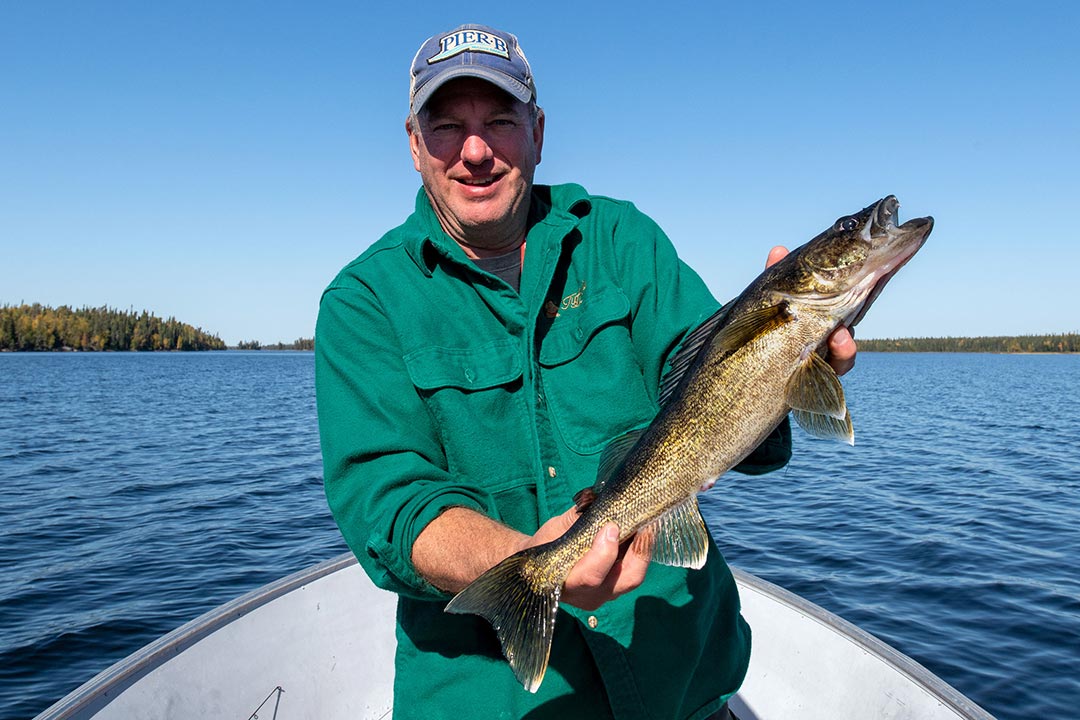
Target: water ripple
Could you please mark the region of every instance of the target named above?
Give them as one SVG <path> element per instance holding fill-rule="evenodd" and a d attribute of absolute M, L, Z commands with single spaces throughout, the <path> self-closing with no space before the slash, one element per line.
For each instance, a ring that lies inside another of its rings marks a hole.
<path fill-rule="evenodd" d="M 811 440 L 796 430 L 794 459 L 786 469 L 763 477 L 729 475 L 702 498 L 703 513 L 728 560 L 823 605 L 907 653 L 1000 718 L 1070 717 L 1080 702 L 1080 684 L 1073 669 L 1080 640 L 1080 578 L 1075 571 L 1080 544 L 1080 416 L 1073 403 L 1080 374 L 1080 356 L 892 355 L 864 353 L 845 383 L 856 430 L 856 448 Z M 203 354 L 0 354 L 0 463 L 3 584 L 0 588 L 0 718 L 28 718 L 110 664 L 223 601 L 345 550 L 322 494 L 311 353 L 225 353 Z"/>
<path fill-rule="evenodd" d="M 1075 450 L 1080 433 L 1080 415 L 1072 403 L 1080 373 L 1080 356 L 902 355 L 865 354 L 844 382 L 856 430 L 856 448 L 815 441 L 796 431 L 794 460 L 783 471 L 758 478 L 729 475 L 702 499 L 703 511 L 727 559 L 831 609 L 910 655 L 1001 718 L 1070 717 L 1080 703 L 1080 681 L 1072 671 L 1080 641 L 1080 578 L 1074 570 L 1080 548 L 1080 459 Z"/>

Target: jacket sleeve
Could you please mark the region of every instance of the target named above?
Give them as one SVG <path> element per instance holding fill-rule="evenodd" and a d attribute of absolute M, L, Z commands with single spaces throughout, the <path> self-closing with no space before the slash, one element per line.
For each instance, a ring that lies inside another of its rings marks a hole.
<path fill-rule="evenodd" d="M 627 202 L 614 231 L 616 257 L 622 259 L 620 273 L 626 280 L 624 285 L 633 309 L 633 338 L 648 385 L 657 392 L 664 373 L 686 335 L 717 311 L 720 306 L 698 274 L 679 258 L 670 240 L 657 224 Z M 758 475 L 782 468 L 792 458 L 790 420 L 786 418 L 746 459 L 732 469 L 745 474 Z"/>
<path fill-rule="evenodd" d="M 426 525 L 448 507 L 463 506 L 494 516 L 493 499 L 484 490 L 456 482 L 446 471 L 447 463 L 429 413 L 410 380 L 395 334 L 372 291 L 364 286 L 334 284 L 324 292 L 320 304 L 315 345 L 317 406 L 327 501 L 344 538 L 376 586 L 421 600 L 447 597 L 417 573 L 410 559 L 413 542 Z"/>

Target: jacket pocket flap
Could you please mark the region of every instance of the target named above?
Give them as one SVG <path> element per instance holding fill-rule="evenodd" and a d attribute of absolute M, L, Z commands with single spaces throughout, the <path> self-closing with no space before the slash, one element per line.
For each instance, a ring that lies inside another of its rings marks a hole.
<path fill-rule="evenodd" d="M 411 380 L 418 389 L 429 390 L 450 387 L 466 390 L 480 390 L 505 384 L 520 377 L 522 373 L 520 355 L 513 341 L 499 341 L 475 347 L 463 348 L 428 347 L 408 353 L 404 358 Z"/>
<path fill-rule="evenodd" d="M 629 301 L 620 288 L 609 288 L 586 298 L 579 307 L 560 311 L 543 342 L 539 359 L 541 364 L 548 366 L 558 365 L 569 361 L 580 355 L 592 336 L 602 327 L 627 317 L 630 311 Z"/>

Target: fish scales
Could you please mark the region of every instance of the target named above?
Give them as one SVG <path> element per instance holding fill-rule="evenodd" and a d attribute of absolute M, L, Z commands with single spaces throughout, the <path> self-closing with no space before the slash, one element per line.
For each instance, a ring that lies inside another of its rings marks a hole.
<path fill-rule="evenodd" d="M 614 439 L 602 458 L 597 483 L 580 504 L 581 516 L 561 538 L 508 557 L 455 596 L 447 606 L 447 612 L 480 614 L 491 623 L 514 673 L 528 691 L 537 691 L 546 670 L 562 584 L 573 566 L 589 550 L 597 533 L 610 521 L 619 526 L 621 541 L 634 536 L 633 550 L 666 564 L 700 569 L 708 552 L 709 535 L 696 504 L 696 494 L 752 453 L 789 413 L 810 435 L 853 442 L 852 424 L 837 376 L 817 351 L 839 325 L 855 326 L 885 284 L 921 247 L 933 227 L 933 218 L 920 218 L 896 225 L 897 198 L 888 196 L 853 215 L 841 217 L 833 226 L 764 271 L 733 301 L 688 336 L 661 385 L 661 410 L 647 427 Z"/>

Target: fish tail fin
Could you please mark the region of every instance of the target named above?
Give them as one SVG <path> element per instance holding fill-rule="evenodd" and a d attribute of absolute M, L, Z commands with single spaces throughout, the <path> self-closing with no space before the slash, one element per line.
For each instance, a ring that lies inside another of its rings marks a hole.
<path fill-rule="evenodd" d="M 531 558 L 527 550 L 508 558 L 488 571 L 456 595 L 445 608 L 446 612 L 458 614 L 475 614 L 484 617 L 495 629 L 504 654 L 517 678 L 528 691 L 535 693 L 540 686 L 547 668 L 561 589 L 560 582 L 549 588 L 531 578 L 527 572 Z"/>

